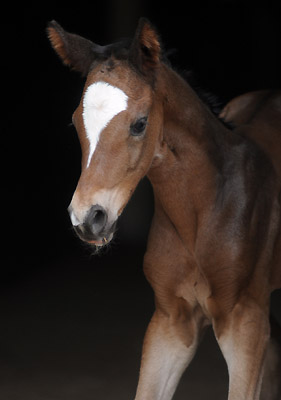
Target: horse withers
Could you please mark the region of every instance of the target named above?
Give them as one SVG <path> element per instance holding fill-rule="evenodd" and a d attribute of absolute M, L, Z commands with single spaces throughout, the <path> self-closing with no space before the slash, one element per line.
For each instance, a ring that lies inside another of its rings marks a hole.
<path fill-rule="evenodd" d="M 186 81 L 170 67 L 164 56 L 156 29 L 146 20 L 141 18 L 133 40 L 101 46 L 79 36 L 67 32 L 54 21 L 49 24 L 48 33 L 52 46 L 65 64 L 80 72 L 86 79 L 81 101 L 73 115 L 73 122 L 78 133 L 82 150 L 82 172 L 69 208 L 70 217 L 75 230 L 81 239 L 95 246 L 103 246 L 112 240 L 117 220 L 140 180 L 147 175 L 152 185 L 155 199 L 155 211 L 150 231 L 144 262 L 145 274 L 155 293 L 155 311 L 145 336 L 136 400 L 171 400 L 182 374 L 194 356 L 203 328 L 211 324 L 229 370 L 229 400 L 280 400 L 277 345 L 270 337 L 269 309 L 271 292 L 281 286 L 280 184 L 281 172 L 281 93 L 274 91 L 251 93 L 230 102 L 222 112 L 223 119 L 233 121 L 237 128 L 231 130 L 221 119 L 216 117 Z"/>

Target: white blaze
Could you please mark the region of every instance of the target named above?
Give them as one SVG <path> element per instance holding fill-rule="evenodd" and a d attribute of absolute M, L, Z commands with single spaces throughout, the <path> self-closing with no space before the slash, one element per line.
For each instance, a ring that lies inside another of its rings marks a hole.
<path fill-rule="evenodd" d="M 102 131 L 114 117 L 122 111 L 126 110 L 128 97 L 122 90 L 107 83 L 102 81 L 91 84 L 86 90 L 83 101 L 83 117 L 86 134 L 90 144 L 87 166 L 88 167 L 99 140 L 100 135 Z"/>

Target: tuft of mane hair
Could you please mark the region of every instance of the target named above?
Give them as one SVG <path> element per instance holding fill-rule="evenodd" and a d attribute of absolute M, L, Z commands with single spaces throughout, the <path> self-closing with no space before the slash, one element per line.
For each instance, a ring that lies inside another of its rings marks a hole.
<path fill-rule="evenodd" d="M 220 117 L 220 114 L 225 105 L 223 101 L 221 101 L 219 97 L 211 92 L 202 88 L 197 82 L 197 80 L 194 76 L 194 73 L 191 71 L 185 71 L 181 74 L 188 83 L 196 93 L 201 100 L 206 104 L 211 111 L 223 124 L 227 128 L 231 130 L 235 129 L 235 125 L 230 121 L 225 121 L 224 118 Z"/>

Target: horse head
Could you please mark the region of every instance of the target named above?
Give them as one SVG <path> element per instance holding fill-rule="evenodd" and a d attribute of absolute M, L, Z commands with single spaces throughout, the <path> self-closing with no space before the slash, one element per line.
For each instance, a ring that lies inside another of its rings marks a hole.
<path fill-rule="evenodd" d="M 162 54 L 159 39 L 156 31 L 147 20 L 141 18 L 133 40 L 116 43 L 105 46 L 100 46 L 82 37 L 65 31 L 57 22 L 53 21 L 48 25 L 48 35 L 53 47 L 63 62 L 86 77 L 86 81 L 81 100 L 73 115 L 73 122 L 78 134 L 82 151 L 82 162 L 81 175 L 69 207 L 69 211 L 72 223 L 76 232 L 81 239 L 96 246 L 101 246 L 112 239 L 117 220 L 138 183 L 146 174 L 155 160 L 161 156 L 161 141 L 163 112 L 161 101 L 157 101 L 155 87 Z"/>

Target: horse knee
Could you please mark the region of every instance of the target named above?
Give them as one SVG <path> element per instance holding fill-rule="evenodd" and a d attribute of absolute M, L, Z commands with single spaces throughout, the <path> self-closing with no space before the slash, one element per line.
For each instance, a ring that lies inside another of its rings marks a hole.
<path fill-rule="evenodd" d="M 157 309 L 154 316 L 155 321 L 162 327 L 163 332 L 165 336 L 170 338 L 181 342 L 187 347 L 191 346 L 198 342 L 204 327 L 206 326 L 204 315 L 196 310 L 190 308 L 188 304 L 184 301 L 180 302 L 176 305 L 178 306 L 171 309 L 167 312 Z"/>

